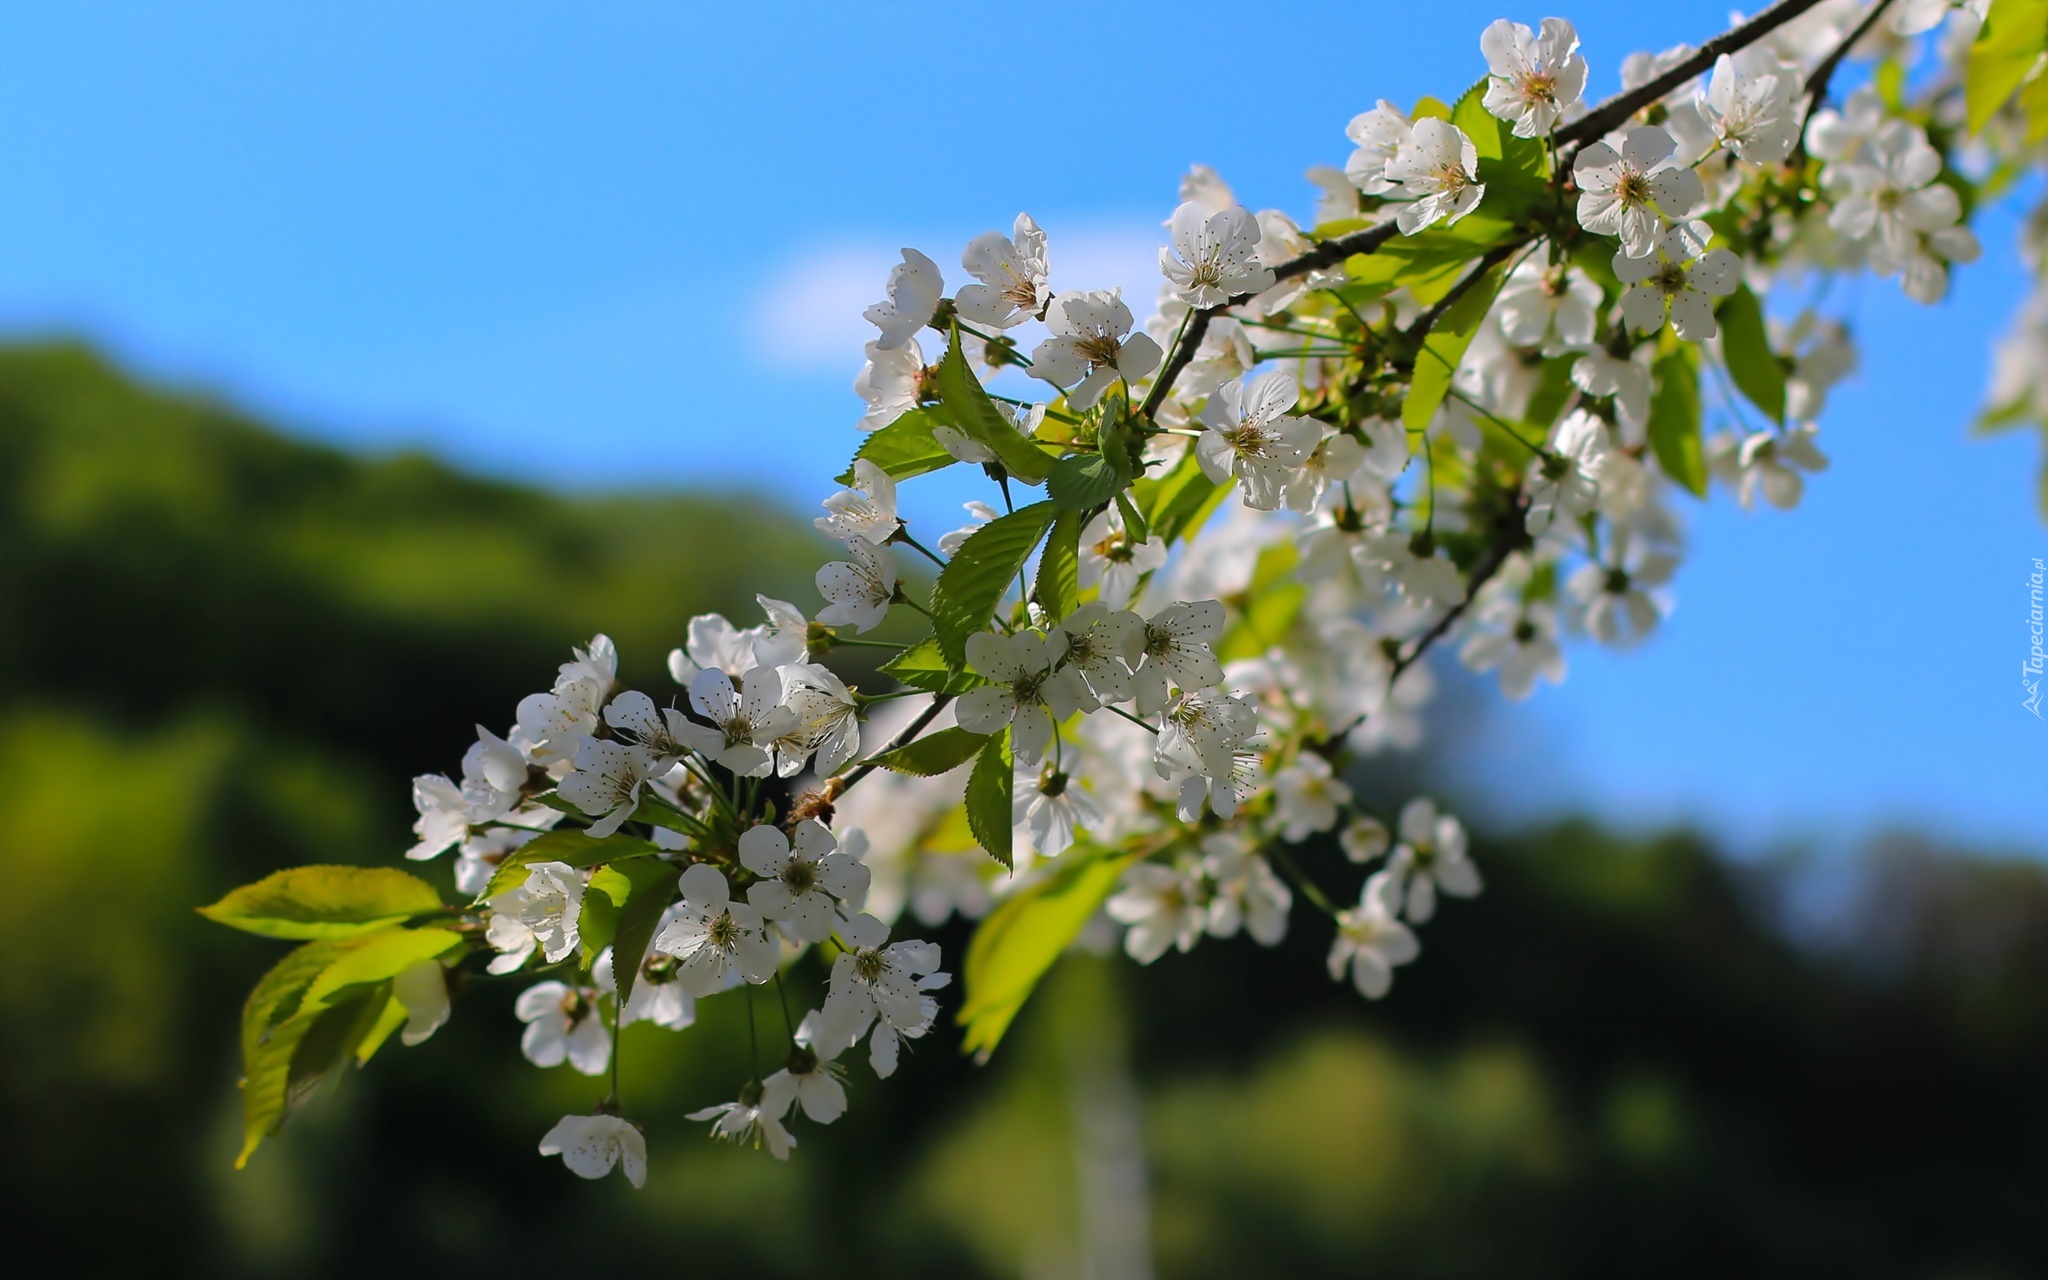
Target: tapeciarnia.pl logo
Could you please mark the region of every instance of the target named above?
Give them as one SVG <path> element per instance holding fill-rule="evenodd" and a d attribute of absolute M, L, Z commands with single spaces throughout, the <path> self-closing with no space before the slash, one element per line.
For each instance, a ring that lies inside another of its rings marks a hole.
<path fill-rule="evenodd" d="M 2035 558 L 2029 581 L 2030 601 L 2029 622 L 2031 642 L 2029 657 L 2023 664 L 2022 679 L 2025 696 L 2022 705 L 2038 719 L 2042 717 L 2041 705 L 2042 699 L 2041 685 L 2044 666 L 2044 599 L 2044 564 L 2041 558 Z"/>

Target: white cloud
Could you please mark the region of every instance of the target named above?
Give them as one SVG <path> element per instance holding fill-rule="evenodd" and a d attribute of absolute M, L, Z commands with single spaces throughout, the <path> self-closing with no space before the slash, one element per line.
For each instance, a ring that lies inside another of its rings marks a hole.
<path fill-rule="evenodd" d="M 750 327 L 754 358 L 765 367 L 792 372 L 843 372 L 850 380 L 860 367 L 862 347 L 876 332 L 861 316 L 866 307 L 881 299 L 889 269 L 901 259 L 898 248 L 878 244 L 841 243 L 804 249 L 772 274 L 753 311 Z M 1104 223 L 1063 233 L 1057 226 L 1048 227 L 1053 286 L 1057 290 L 1122 288 L 1134 312 L 1142 319 L 1154 311 L 1159 277 L 1157 254 L 1165 233 L 1152 223 Z M 958 267 L 957 250 L 935 251 L 937 244 L 965 244 L 970 236 L 955 234 L 919 245 L 945 270 L 948 294 L 970 278 Z M 1027 346 L 1038 334 L 1019 332 Z"/>

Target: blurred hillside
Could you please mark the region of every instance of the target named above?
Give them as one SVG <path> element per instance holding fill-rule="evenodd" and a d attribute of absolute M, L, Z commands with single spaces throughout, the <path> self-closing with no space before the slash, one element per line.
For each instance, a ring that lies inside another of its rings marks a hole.
<path fill-rule="evenodd" d="M 81 348 L 0 351 L 0 768 L 9 802 L 0 832 L 0 1122 L 13 1147 L 0 1181 L 26 1259 L 79 1275 L 493 1275 L 664 1268 L 769 1276 L 1077 1276 L 1100 1251 L 1104 1125 L 1140 1135 L 1158 1275 L 2029 1277 L 2048 1273 L 2048 1111 L 2038 1074 L 2048 1055 L 2048 890 L 2037 867 L 1898 841 L 1870 852 L 1835 895 L 1825 934 L 1787 932 L 1804 883 L 1779 868 L 1734 869 L 1688 838 L 1628 842 L 1584 825 L 1478 842 L 1488 894 L 1446 908 L 1388 1001 L 1368 1006 L 1322 977 L 1323 932 L 1308 918 L 1280 950 L 1214 942 L 1145 970 L 1078 957 L 1064 966 L 987 1070 L 964 1065 L 942 1031 L 885 1086 L 853 1066 L 853 1110 L 829 1131 L 808 1126 L 791 1165 L 711 1145 L 681 1114 L 729 1095 L 746 1040 L 739 1003 L 714 1000 L 691 1031 L 628 1030 L 622 1056 L 630 1109 L 651 1124 L 650 1185 L 582 1184 L 532 1151 L 540 1132 L 600 1090 L 566 1069 L 540 1073 L 519 1060 L 511 987 L 478 984 L 427 1046 L 388 1050 L 236 1173 L 235 1023 L 242 994 L 281 948 L 204 923 L 190 909 L 235 884 L 292 862 L 390 862 L 409 841 L 408 777 L 454 764 L 478 719 L 498 727 L 576 643 L 603 629 L 619 640 L 628 678 L 653 688 L 690 615 L 712 607 L 750 616 L 755 589 L 807 604 L 818 547 L 801 521 L 765 502 L 700 496 L 574 500 L 463 477 L 424 457 L 366 460 L 287 440 L 217 404 L 139 387 Z"/>

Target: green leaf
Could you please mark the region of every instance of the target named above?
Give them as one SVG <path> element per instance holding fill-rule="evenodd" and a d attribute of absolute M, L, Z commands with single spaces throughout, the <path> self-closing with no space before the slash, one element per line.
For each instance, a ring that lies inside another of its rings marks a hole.
<path fill-rule="evenodd" d="M 1020 572 L 1057 514 L 1057 507 L 1048 500 L 1024 507 L 980 527 L 961 545 L 939 575 L 932 594 L 932 612 L 936 637 L 949 669 L 957 671 L 964 662 L 964 647 L 968 636 L 986 628 L 1000 600 Z"/>
<path fill-rule="evenodd" d="M 244 1006 L 242 1024 L 244 1141 L 235 1163 L 241 1169 L 265 1137 L 276 1131 L 303 1100 L 339 1051 L 361 1044 L 378 1025 L 384 1010 L 381 1002 L 373 1008 L 360 1000 L 346 997 L 335 1007 L 307 998 L 321 976 L 381 935 L 312 940 L 290 952 L 259 981 Z M 317 1026 L 324 1029 L 307 1053 L 300 1050 Z"/>
<path fill-rule="evenodd" d="M 1417 357 L 1410 388 L 1402 408 L 1403 423 L 1412 431 L 1426 428 L 1449 391 L 1454 373 L 1498 294 L 1506 274 L 1506 263 L 1492 267 L 1446 310 L 1429 333 Z"/>
<path fill-rule="evenodd" d="M 963 1049 L 985 1063 L 1036 985 L 1112 893 L 1133 856 L 1106 853 L 1078 845 L 1059 858 L 1055 874 L 1005 899 L 978 926 L 965 955 L 963 978 L 966 996 L 956 1020 L 964 1027 Z"/>
<path fill-rule="evenodd" d="M 630 999 L 635 985 L 641 974 L 641 966 L 662 914 L 678 895 L 680 874 L 676 865 L 663 860 L 646 859 L 625 861 L 612 868 L 630 882 L 630 893 L 622 905 L 612 942 L 614 954 L 613 968 L 621 1004 Z"/>
<path fill-rule="evenodd" d="M 1757 298 L 1746 285 L 1738 287 L 1718 308 L 1722 350 L 1731 378 L 1743 395 L 1775 422 L 1783 423 L 1786 397 L 1786 371 L 1783 363 L 1770 346 L 1765 318 Z"/>
<path fill-rule="evenodd" d="M 641 838 L 618 834 L 601 839 L 592 839 L 582 830 L 566 829 L 547 832 L 505 856 L 477 901 L 481 901 L 524 884 L 530 864 L 554 861 L 582 869 L 626 858 L 651 856 L 663 852 L 658 845 Z"/>
<path fill-rule="evenodd" d="M 904 684 L 931 692 L 956 695 L 982 684 L 980 678 L 969 672 L 957 671 L 949 667 L 935 637 L 928 637 L 881 665 L 879 669 Z"/>
<path fill-rule="evenodd" d="M 297 1013 L 305 992 L 324 971 L 361 942 L 358 938 L 318 940 L 306 943 L 290 952 L 266 973 L 249 995 L 243 1008 L 241 1048 L 245 1064 L 252 1061 L 260 1047 L 278 1026 L 286 1022 Z"/>
<path fill-rule="evenodd" d="M 1151 536 L 1149 524 L 1132 500 L 1129 492 L 1121 491 L 1116 495 L 1116 503 L 1129 537 L 1135 543 L 1141 544 L 1150 540 Z"/>
<path fill-rule="evenodd" d="M 1202 472 L 1196 452 L 1189 448 L 1175 469 L 1161 478 L 1139 480 L 1132 490 L 1137 504 L 1142 508 L 1153 534 L 1170 543 L 1184 534 L 1191 537 L 1190 526 L 1198 527 L 1208 504 L 1221 501 L 1222 491 Z"/>
<path fill-rule="evenodd" d="M 1708 478 L 1701 438 L 1702 414 L 1693 344 L 1683 343 L 1657 359 L 1653 366 L 1654 387 L 1648 429 L 1650 443 L 1661 468 L 1672 479 L 1702 498 L 1707 494 Z"/>
<path fill-rule="evenodd" d="M 1041 557 L 1034 585 L 1034 598 L 1054 621 L 1063 619 L 1073 612 L 1079 605 L 1078 564 L 1079 539 L 1082 529 L 1082 511 L 1066 510 L 1061 512 L 1052 529 Z"/>
<path fill-rule="evenodd" d="M 854 456 L 855 460 L 868 459 L 896 480 L 900 480 L 942 469 L 953 464 L 957 460 L 936 441 L 933 429 L 941 420 L 928 409 L 911 409 L 899 416 L 894 422 L 868 435 Z M 838 479 L 839 484 L 850 485 L 855 481 L 854 468 L 850 466 Z"/>
<path fill-rule="evenodd" d="M 600 952 L 612 941 L 620 916 L 620 910 L 631 894 L 631 881 L 616 868 L 608 864 L 592 875 L 581 900 L 578 924 L 578 964 L 587 971 L 594 965 Z"/>
<path fill-rule="evenodd" d="M 1411 121 L 1427 118 L 1450 119 L 1452 114 L 1452 108 L 1433 96 L 1424 96 L 1418 100 L 1409 114 Z"/>
<path fill-rule="evenodd" d="M 2048 73 L 2022 83 L 2017 99 L 2027 122 L 2025 141 L 2030 147 L 2048 138 Z"/>
<path fill-rule="evenodd" d="M 965 802 L 969 828 L 977 843 L 1006 868 L 1012 867 L 1013 810 L 1012 801 L 1014 778 L 1009 729 L 988 740 L 981 752 L 967 784 Z"/>
<path fill-rule="evenodd" d="M 1514 225 L 1475 211 L 1450 228 L 1430 227 L 1414 235 L 1389 241 L 1371 253 L 1355 255 L 1346 260 L 1347 275 L 1360 283 L 1383 290 L 1404 286 L 1419 302 L 1430 306 L 1447 294 L 1480 255 L 1516 233 Z"/>
<path fill-rule="evenodd" d="M 1215 647 L 1216 656 L 1225 663 L 1264 655 L 1287 634 L 1306 599 L 1307 587 L 1295 577 L 1300 555 L 1294 542 L 1284 541 L 1271 545 L 1259 554 L 1247 594 L 1249 598 L 1244 610 L 1234 618 Z"/>
<path fill-rule="evenodd" d="M 353 1054 L 356 1066 L 365 1066 L 387 1040 L 409 1020 L 410 1015 L 403 1003 L 387 991 L 383 996 L 381 1009 L 356 1046 Z"/>
<path fill-rule="evenodd" d="M 871 762 L 895 772 L 918 777 L 933 777 L 949 772 L 978 755 L 990 741 L 991 735 L 975 734 L 956 726 L 940 730 L 873 758 Z"/>
<path fill-rule="evenodd" d="M 1126 485 L 1128 478 L 1105 454 L 1084 454 L 1063 458 L 1054 463 L 1048 475 L 1047 490 L 1052 501 L 1063 510 L 1084 510 L 1108 504 Z"/>
<path fill-rule="evenodd" d="M 937 388 L 950 420 L 966 435 L 991 449 L 1011 476 L 1029 485 L 1045 481 L 1054 459 L 1016 429 L 1009 419 L 995 406 L 968 365 L 961 350 L 957 326 L 953 329 L 945 355 L 934 374 Z"/>
<path fill-rule="evenodd" d="M 288 939 L 340 938 L 368 933 L 445 907 L 438 892 L 428 882 L 393 868 L 312 865 L 287 869 L 232 891 L 217 902 L 198 911 L 218 923 L 263 936 Z"/>
<path fill-rule="evenodd" d="M 1475 216 L 1488 217 L 1510 223 L 1521 221 L 1529 211 L 1548 198 L 1548 152 L 1541 139 L 1515 137 L 1507 125 L 1485 109 L 1483 99 L 1490 80 L 1483 78 L 1463 93 L 1452 109 L 1451 122 L 1471 139 L 1478 157 L 1476 176 L 1487 188 Z M 1450 230 L 1453 235 L 1466 228 L 1469 217 Z"/>
<path fill-rule="evenodd" d="M 359 940 L 358 944 L 322 971 L 305 992 L 299 1011 L 301 1015 L 344 1003 L 361 995 L 360 988 L 389 981 L 412 964 L 441 956 L 464 941 L 462 933 L 438 928 L 408 929 L 397 927 Z"/>
<path fill-rule="evenodd" d="M 1559 413 L 1575 391 L 1570 379 L 1570 371 L 1576 359 L 1576 355 L 1544 361 L 1537 386 L 1531 394 L 1523 415 L 1525 421 L 1539 429 L 1545 439 Z"/>
<path fill-rule="evenodd" d="M 1979 35 L 1969 51 L 1964 80 L 1968 132 L 1977 134 L 2026 79 L 2048 44 L 2048 0 L 1994 0 Z"/>

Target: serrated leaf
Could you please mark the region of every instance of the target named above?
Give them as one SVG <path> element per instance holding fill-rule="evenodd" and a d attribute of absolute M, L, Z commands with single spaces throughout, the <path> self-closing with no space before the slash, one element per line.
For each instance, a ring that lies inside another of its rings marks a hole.
<path fill-rule="evenodd" d="M 243 1006 L 241 1050 L 245 1065 L 252 1060 L 261 1044 L 280 1026 L 297 1013 L 304 994 L 321 973 L 359 944 L 359 938 L 317 940 L 308 942 L 288 953 L 259 980 Z"/>
<path fill-rule="evenodd" d="M 343 1003 L 360 993 L 353 989 L 387 982 L 414 963 L 440 956 L 462 943 L 463 935 L 451 930 L 432 928 L 410 929 L 397 927 L 360 939 L 356 945 L 321 972 L 307 990 L 301 1002 L 300 1014 Z"/>
<path fill-rule="evenodd" d="M 1426 428 L 1447 395 L 1456 369 L 1494 302 L 1506 275 L 1506 263 L 1496 264 L 1449 306 L 1428 334 L 1418 355 L 1402 413 L 1403 423 L 1412 431 Z"/>
<path fill-rule="evenodd" d="M 1676 349 L 1658 358 L 1652 368 L 1654 383 L 1648 432 L 1653 452 L 1666 475 L 1693 493 L 1704 498 L 1709 483 L 1701 437 L 1702 415 L 1692 344 L 1679 343 Z"/>
<path fill-rule="evenodd" d="M 906 411 L 890 424 L 868 435 L 854 455 L 855 460 L 868 459 L 896 480 L 900 480 L 945 468 L 957 461 L 935 438 L 933 429 L 940 421 L 930 410 L 918 408 Z M 837 480 L 842 486 L 855 483 L 854 469 L 850 466 Z"/>
<path fill-rule="evenodd" d="M 970 830 L 980 846 L 1006 868 L 1012 867 L 1013 812 L 1012 805 L 1014 774 L 1010 746 L 1010 730 L 1006 729 L 988 741 L 981 751 L 966 787 L 965 805 Z"/>
<path fill-rule="evenodd" d="M 950 670 L 958 671 L 964 663 L 964 647 L 968 636 L 986 628 L 998 603 L 1015 580 L 1057 514 L 1057 507 L 1047 500 L 1024 507 L 980 527 L 961 544 L 939 576 L 933 590 L 931 608 L 936 638 Z"/>
<path fill-rule="evenodd" d="M 380 935 L 312 940 L 291 952 L 261 979 L 244 1006 L 242 1031 L 244 1136 L 234 1167 L 242 1169 L 264 1138 L 277 1131 L 331 1068 L 361 1047 L 380 1029 L 387 1013 L 388 987 L 372 986 L 365 997 L 361 984 L 331 985 L 316 998 L 312 990 L 324 975 L 365 948 L 379 944 Z"/>
<path fill-rule="evenodd" d="M 1052 501 L 1063 510 L 1084 510 L 1108 504 L 1125 486 L 1127 478 L 1108 457 L 1102 454 L 1084 454 L 1063 458 L 1054 463 L 1047 477 L 1047 492 Z"/>
<path fill-rule="evenodd" d="M 1078 562 L 1079 539 L 1082 529 L 1082 511 L 1067 510 L 1061 512 L 1050 533 L 1038 567 L 1033 594 L 1040 607 L 1055 621 L 1063 619 L 1073 612 L 1079 605 Z"/>
<path fill-rule="evenodd" d="M 955 726 L 932 733 L 874 758 L 872 762 L 894 772 L 920 777 L 933 777 L 949 772 L 972 759 L 984 749 L 990 740 L 990 735 L 976 734 Z"/>
<path fill-rule="evenodd" d="M 600 952 L 611 943 L 620 917 L 620 909 L 629 898 L 632 885 L 630 880 L 616 868 L 607 864 L 591 876 L 581 900 L 578 923 L 578 964 L 587 971 L 594 966 Z"/>
<path fill-rule="evenodd" d="M 1743 395 L 1775 422 L 1783 424 L 1786 398 L 1786 372 L 1782 362 L 1770 346 L 1765 318 L 1757 298 L 1745 284 L 1723 301 L 1718 310 L 1722 351 L 1731 378 Z"/>
<path fill-rule="evenodd" d="M 675 864 L 660 859 L 636 859 L 617 864 L 614 869 L 630 882 L 630 892 L 621 908 L 612 940 L 614 973 L 621 1007 L 630 999 L 641 973 L 642 965 L 663 913 L 678 895 L 680 872 Z"/>
<path fill-rule="evenodd" d="M 2048 45 L 2048 0 L 1994 0 L 1977 38 L 1969 50 L 1964 77 L 1964 85 L 1968 132 L 1976 134 L 2024 82 Z"/>
<path fill-rule="evenodd" d="M 991 449 L 1011 476 L 1029 485 L 1044 482 L 1055 459 L 1015 429 L 1010 420 L 998 410 L 968 365 L 959 345 L 959 331 L 954 327 L 946 351 L 936 371 L 934 380 L 949 419 L 967 436 Z"/>
<path fill-rule="evenodd" d="M 437 890 L 425 881 L 394 868 L 313 865 L 286 869 L 234 890 L 199 912 L 216 922 L 259 935 L 285 939 L 339 938 L 369 933 L 445 907 Z"/>
<path fill-rule="evenodd" d="M 950 669 L 935 637 L 928 637 L 881 665 L 879 669 L 904 684 L 931 692 L 957 695 L 983 683 L 974 673 Z"/>
<path fill-rule="evenodd" d="M 956 1020 L 964 1028 L 963 1049 L 985 1063 L 1038 983 L 1111 894 L 1133 856 L 1107 853 L 1079 844 L 1058 859 L 1056 873 L 1003 900 L 977 927 L 966 953 L 963 972 L 965 999 Z"/>
<path fill-rule="evenodd" d="M 482 901 L 523 884 L 531 864 L 554 861 L 582 869 L 625 858 L 652 856 L 662 851 L 658 845 L 637 837 L 617 834 L 601 839 L 592 839 L 583 830 L 569 829 L 547 832 L 506 855 L 477 901 Z"/>

